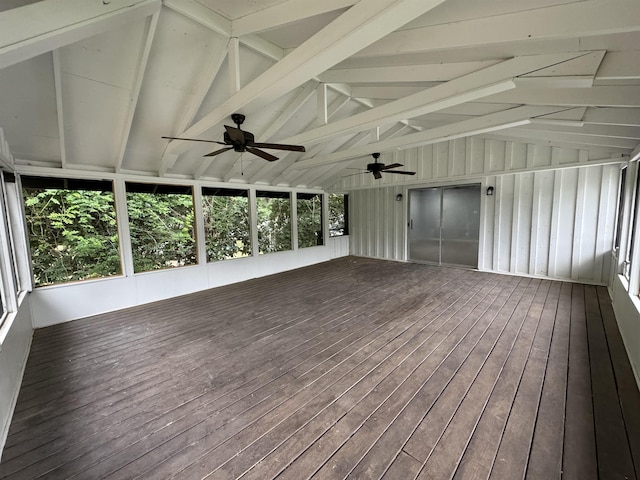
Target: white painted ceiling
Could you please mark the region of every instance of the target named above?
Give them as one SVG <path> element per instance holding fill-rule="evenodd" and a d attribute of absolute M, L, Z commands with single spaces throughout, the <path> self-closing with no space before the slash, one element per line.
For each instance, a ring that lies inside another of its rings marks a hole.
<path fill-rule="evenodd" d="M 640 1 L 632 0 L 314 0 L 10 0 L 0 10 L 0 125 L 18 171 L 110 172 L 131 175 L 223 182 L 329 188 L 341 170 L 369 162 L 368 153 L 395 151 L 402 136 L 410 147 L 474 135 L 497 135 L 503 139 L 585 150 L 600 158 L 628 156 L 640 145 Z M 227 152 L 212 158 L 203 155 L 220 147 L 214 144 L 162 140 L 161 136 L 181 136 L 220 141 L 234 111 L 247 115 L 243 128 L 254 133 L 257 141 L 304 144 L 307 153 L 269 152 L 281 158 L 273 164 L 247 153 Z"/>

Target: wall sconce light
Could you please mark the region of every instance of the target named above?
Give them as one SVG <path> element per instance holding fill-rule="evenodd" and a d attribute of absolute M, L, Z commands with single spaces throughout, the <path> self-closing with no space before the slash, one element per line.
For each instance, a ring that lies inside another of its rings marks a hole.
<path fill-rule="evenodd" d="M 395 200 L 399 202 L 403 200 L 403 194 L 400 193 L 396 195 Z"/>
<path fill-rule="evenodd" d="M 494 187 L 492 186 L 488 186 L 486 190 L 486 195 L 488 196 L 492 196 L 494 193 Z"/>

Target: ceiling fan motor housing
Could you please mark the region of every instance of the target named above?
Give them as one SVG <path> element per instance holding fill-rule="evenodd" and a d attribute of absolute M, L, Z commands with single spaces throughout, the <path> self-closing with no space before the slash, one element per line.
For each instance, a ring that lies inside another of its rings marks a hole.
<path fill-rule="evenodd" d="M 234 151 L 239 152 L 244 152 L 246 146 L 250 146 L 255 143 L 255 139 L 254 135 L 250 132 L 242 131 L 244 135 L 244 142 L 237 142 L 233 140 L 227 132 L 224 132 L 224 142 L 229 145 L 233 146 Z"/>
<path fill-rule="evenodd" d="M 237 125 L 238 125 L 238 127 L 244 123 L 246 117 L 245 116 L 245 115 L 238 113 L 233 113 L 231 116 L 232 121 Z"/>

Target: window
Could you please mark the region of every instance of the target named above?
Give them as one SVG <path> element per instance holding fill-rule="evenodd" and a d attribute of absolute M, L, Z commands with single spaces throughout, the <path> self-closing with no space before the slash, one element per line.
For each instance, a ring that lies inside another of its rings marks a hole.
<path fill-rule="evenodd" d="M 197 264 L 197 253 L 194 230 L 194 211 L 192 190 L 191 186 L 161 185 L 126 182 L 127 203 L 134 272 L 139 272 Z"/>
<path fill-rule="evenodd" d="M 331 237 L 340 236 L 349 234 L 348 221 L 348 194 L 329 194 L 329 233 Z"/>
<path fill-rule="evenodd" d="M 239 189 L 209 188 L 204 187 L 202 191 L 202 195 L 207 261 L 212 261 L 251 256 L 251 236 L 248 191 Z"/>
<path fill-rule="evenodd" d="M 297 203 L 298 248 L 304 248 L 319 245 L 323 245 L 323 240 L 322 201 L 323 195 L 317 194 L 297 193 Z"/>
<path fill-rule="evenodd" d="M 35 177 L 22 177 L 25 212 L 35 286 L 40 286 L 121 274 L 121 264 L 118 246 L 118 238 L 112 181 L 104 181 Z"/>
<path fill-rule="evenodd" d="M 618 203 L 617 218 L 617 223 L 615 232 L 615 236 L 614 249 L 619 252 L 624 216 L 624 207 L 626 179 L 627 168 L 626 166 L 621 169 L 620 176 L 620 187 Z"/>
<path fill-rule="evenodd" d="M 260 254 L 282 251 L 291 249 L 291 211 L 290 194 L 287 192 L 256 191 L 256 198 L 258 245 Z"/>
<path fill-rule="evenodd" d="M 13 285 L 14 292 L 18 292 L 21 291 L 18 276 L 18 270 L 16 260 L 16 252 L 13 237 L 13 232 L 10 223 L 10 219 L 7 200 L 8 200 L 7 190 L 10 184 L 15 185 L 15 176 L 10 173 L 2 172 L 3 181 L 2 186 L 2 200 L 1 205 L 3 212 L 4 231 L 6 232 L 6 241 L 10 262 L 10 270 L 7 272 L 11 278 Z"/>
<path fill-rule="evenodd" d="M 625 256 L 624 269 L 623 273 L 626 278 L 629 279 L 631 262 L 633 262 L 633 246 L 635 245 L 636 229 L 636 219 L 638 216 L 638 210 L 640 206 L 639 196 L 640 198 L 640 171 L 637 170 L 636 185 L 635 185 L 633 209 L 630 227 L 630 240 L 627 246 L 627 251 Z"/>
<path fill-rule="evenodd" d="M 22 205 L 21 190 L 14 174 L 5 172 L 3 174 L 4 205 L 6 209 L 6 220 L 8 232 L 8 241 L 11 247 L 12 263 L 14 271 L 14 282 L 17 293 L 32 289 L 31 272 L 31 268 L 29 256 L 29 248 L 25 228 Z"/>
<path fill-rule="evenodd" d="M 17 178 L 12 174 L 1 170 L 0 175 L 0 345 L 5 341 L 11 324 L 5 323 L 10 318 L 9 314 L 16 311 L 18 307 L 18 294 L 23 290 L 30 287 L 30 281 L 21 282 L 19 276 L 19 267 L 24 271 L 30 272 L 26 263 L 28 256 L 26 251 L 27 245 L 22 218 L 18 191 L 15 183 Z M 19 215 L 19 222 L 15 221 Z M 23 278 L 29 278 L 28 274 Z"/>

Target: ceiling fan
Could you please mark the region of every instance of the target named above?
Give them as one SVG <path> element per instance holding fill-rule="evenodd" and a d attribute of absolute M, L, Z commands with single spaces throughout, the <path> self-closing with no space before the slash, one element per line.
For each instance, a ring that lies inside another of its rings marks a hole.
<path fill-rule="evenodd" d="M 237 113 L 231 115 L 232 120 L 236 125 L 236 127 L 225 125 L 224 142 L 190 138 L 174 137 L 162 136 L 163 139 L 176 140 L 195 141 L 220 144 L 226 147 L 203 155 L 206 157 L 212 157 L 232 149 L 236 152 L 249 152 L 271 162 L 279 159 L 277 157 L 259 149 L 261 148 L 301 152 L 305 152 L 305 146 L 270 143 L 262 143 L 256 142 L 253 133 L 241 130 L 240 126 L 244 123 L 245 115 Z"/>
<path fill-rule="evenodd" d="M 395 163 L 388 165 L 378 162 L 378 158 L 380 157 L 380 153 L 372 153 L 375 162 L 367 164 L 366 171 L 361 173 L 372 173 L 375 179 L 378 179 L 382 178 L 382 172 L 387 173 L 407 175 L 415 175 L 416 172 L 396 170 L 391 170 L 401 166 L 402 168 L 403 164 Z"/>

